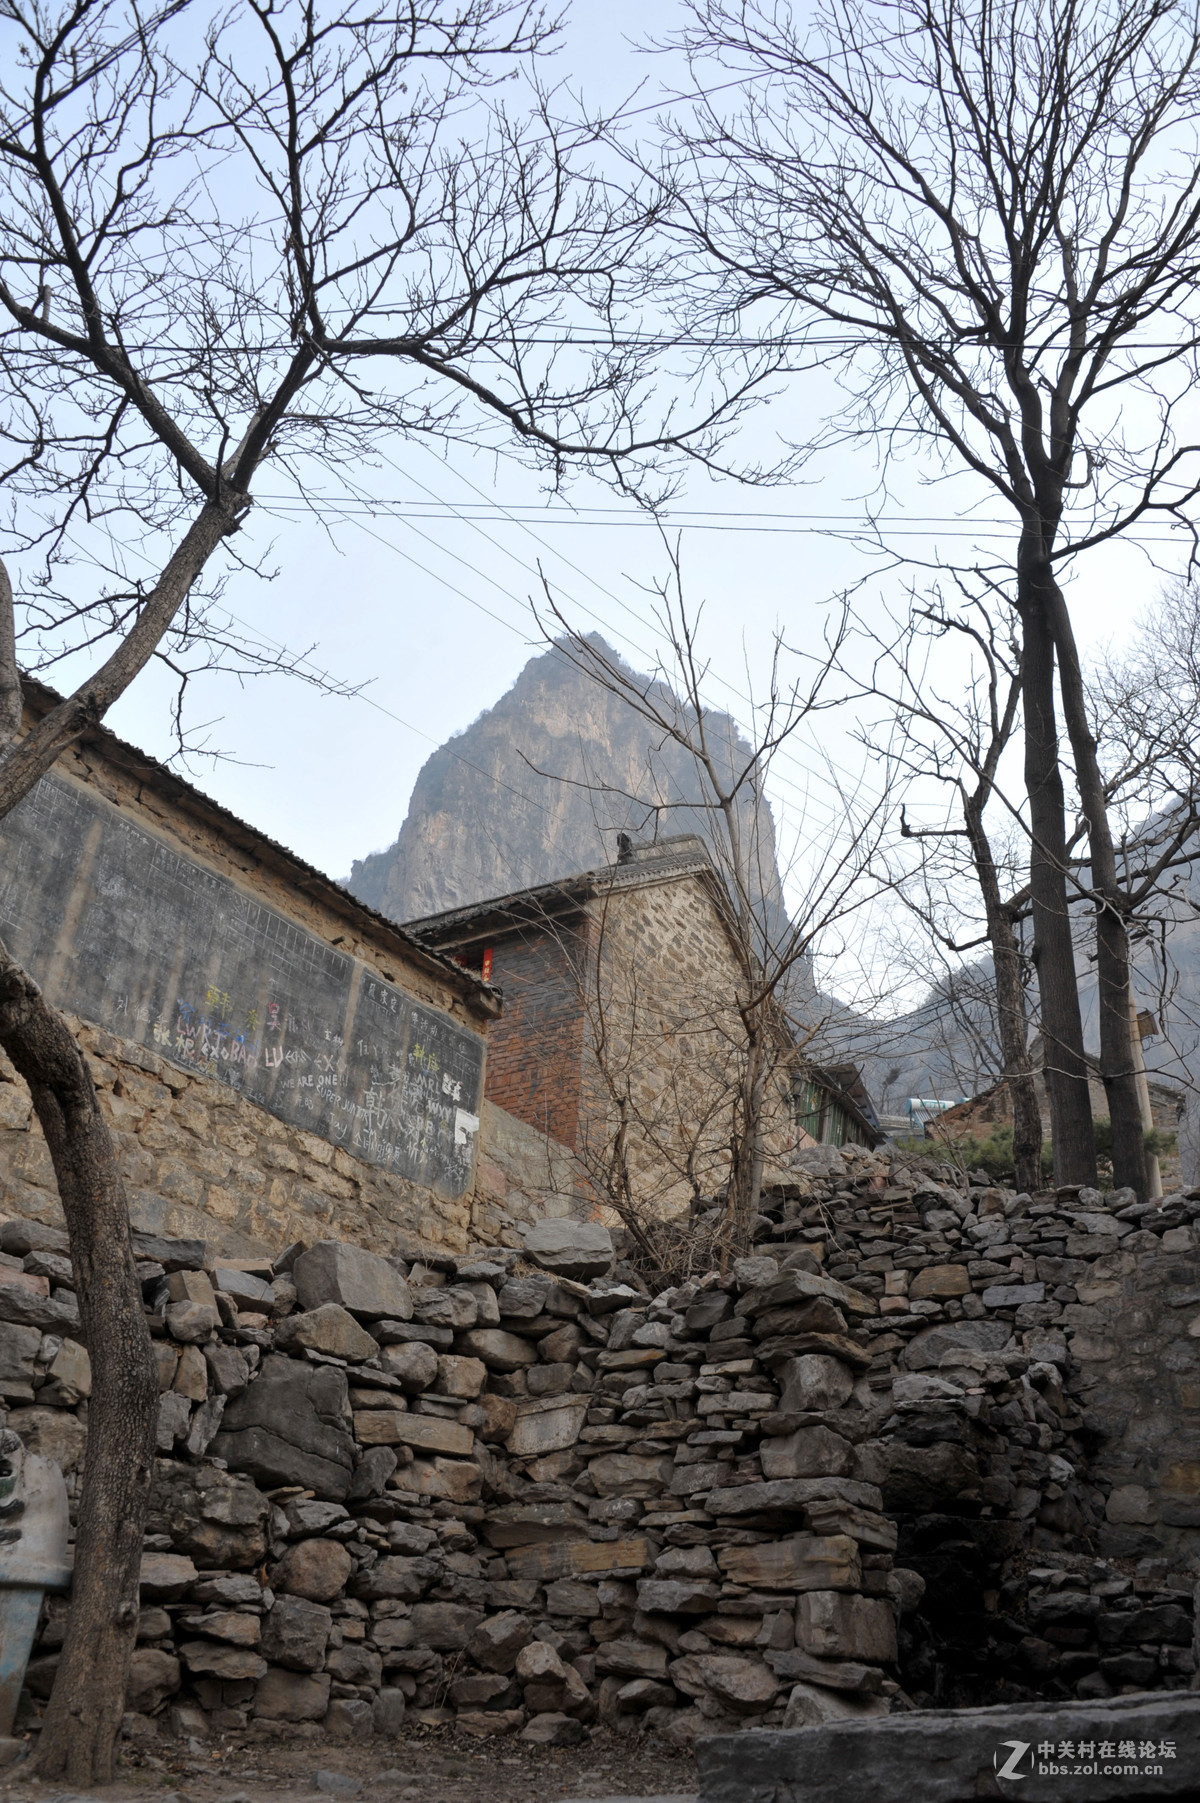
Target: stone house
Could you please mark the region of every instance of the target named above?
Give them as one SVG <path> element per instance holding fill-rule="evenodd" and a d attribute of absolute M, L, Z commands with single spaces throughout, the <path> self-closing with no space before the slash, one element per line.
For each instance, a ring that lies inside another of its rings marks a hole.
<path fill-rule="evenodd" d="M 389 1253 L 400 1243 L 460 1249 L 480 1237 L 472 1220 L 487 1028 L 500 1012 L 496 992 L 473 973 L 366 906 L 331 880 L 102 727 L 90 728 L 0 827 L 0 936 L 53 1002 L 77 1022 L 119 1148 L 135 1227 L 203 1239 L 230 1256 L 331 1236 Z M 49 1223 L 60 1219 L 53 1172 L 23 1084 L 9 1067 L 0 1069 L 0 1212 Z M 46 713 L 57 697 L 32 681 L 25 686 L 28 721 Z"/>
<path fill-rule="evenodd" d="M 727 1178 L 731 1134 L 735 1132 L 745 1033 L 737 1009 L 741 967 L 724 884 L 699 836 L 681 835 L 646 845 L 625 844 L 617 863 L 406 924 L 415 938 L 462 961 L 503 993 L 503 1014 L 490 1030 L 485 1102 L 539 1135 L 549 1157 L 569 1156 L 577 1197 L 624 1194 L 659 1213 L 672 1214 L 698 1195 L 711 1196 Z M 880 1137 L 864 1092 L 860 1106 L 847 1071 L 836 1078 L 804 1061 L 779 1014 L 768 1079 L 768 1156 L 778 1166 L 795 1146 L 851 1137 L 873 1145 Z M 503 1185 L 507 1175 L 494 1167 L 486 1113 L 481 1182 Z"/>
<path fill-rule="evenodd" d="M 927 1139 L 971 1137 L 985 1139 L 998 1128 L 1012 1128 L 1012 1103 L 1007 1081 L 1003 1078 L 979 1094 L 944 1110 L 924 1128 Z M 1146 1081 L 1154 1127 L 1163 1134 L 1177 1134 L 1184 1113 L 1184 1094 L 1176 1084 L 1152 1076 Z M 1042 1040 L 1040 1034 L 1033 1039 L 1030 1050 L 1045 1142 L 1051 1135 L 1049 1103 L 1044 1082 Z M 1097 1059 L 1089 1054 L 1087 1058 L 1089 1099 L 1094 1121 L 1107 1122 L 1109 1106 Z M 1180 1178 L 1179 1150 L 1170 1150 L 1160 1156 L 1163 1179 L 1169 1186 Z M 1145 1039 L 1153 1036 L 1145 1027 L 1154 1017 L 1147 1012 L 1138 1018 Z"/>

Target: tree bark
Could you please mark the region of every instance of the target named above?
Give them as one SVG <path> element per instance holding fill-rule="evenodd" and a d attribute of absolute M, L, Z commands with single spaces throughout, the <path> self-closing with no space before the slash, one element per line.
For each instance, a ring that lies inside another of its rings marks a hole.
<path fill-rule="evenodd" d="M 31 1772 L 82 1787 L 110 1783 L 138 1617 L 139 1570 L 153 1462 L 158 1383 L 133 1259 L 124 1186 L 85 1057 L 62 1017 L 47 1004 L 36 985 L 0 944 L 0 1043 L 28 1086 L 50 1153 L 66 1219 L 83 1329 L 92 1365 L 92 1392 L 71 1604 L 62 1657 Z"/>
<path fill-rule="evenodd" d="M 739 1255 L 748 1255 L 752 1248 L 753 1221 L 758 1209 L 763 1167 L 763 1097 L 765 1086 L 765 1054 L 762 1042 L 763 1026 L 752 1017 L 746 1021 L 745 1061 L 741 1081 L 741 1121 L 736 1125 L 730 1181 L 730 1195 L 733 1236 Z"/>
<path fill-rule="evenodd" d="M 993 971 L 1004 1073 L 1013 1109 L 1013 1151 L 1017 1189 L 1032 1193 L 1042 1187 L 1042 1121 L 1032 1063 L 1029 1054 L 1020 950 L 1008 910 L 1004 907 L 998 875 L 982 816 L 985 793 L 981 792 L 965 809 L 967 832 L 984 905 L 993 961 Z"/>
<path fill-rule="evenodd" d="M 1067 863 L 1064 790 L 1060 766 L 1054 690 L 1054 642 L 1041 579 L 1019 568 L 1017 604 L 1022 623 L 1022 667 L 1025 704 L 1025 781 L 1030 809 L 1030 889 L 1034 931 L 1034 959 L 1038 980 L 1046 1091 L 1050 1109 L 1055 1181 L 1060 1184 L 1096 1184 L 1096 1155 L 1066 882 Z"/>
<path fill-rule="evenodd" d="M 1096 896 L 1096 924 L 1098 1011 L 1101 1073 L 1108 1100 L 1112 1134 L 1114 1186 L 1133 1188 L 1141 1201 L 1147 1198 L 1147 1170 L 1142 1115 L 1130 1022 L 1131 980 L 1128 935 L 1107 808 L 1107 796 L 1088 714 L 1077 648 L 1066 603 L 1056 583 L 1051 583 L 1052 624 L 1058 659 L 1065 722 L 1072 747 L 1078 787 L 1088 826 L 1091 884 Z"/>
<path fill-rule="evenodd" d="M 7 747 L 19 734 L 22 722 L 23 698 L 16 654 L 16 641 L 12 586 L 6 567 L 0 559 L 0 750 Z"/>

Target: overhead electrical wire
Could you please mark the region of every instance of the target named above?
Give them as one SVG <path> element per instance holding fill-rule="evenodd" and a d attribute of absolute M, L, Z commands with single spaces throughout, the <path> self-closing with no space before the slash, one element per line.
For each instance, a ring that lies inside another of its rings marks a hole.
<path fill-rule="evenodd" d="M 803 784 L 790 779 L 772 766 L 772 781 L 801 797 L 806 813 L 822 814 L 825 827 L 832 826 L 845 815 L 846 800 L 841 788 L 829 776 L 807 764 L 783 747 L 774 761 L 789 764 L 803 775 Z M 590 574 L 547 543 L 522 520 L 514 519 L 513 523 L 551 555 L 556 557 L 653 635 L 660 631 L 656 624 Z M 610 620 L 573 597 L 571 603 L 611 636 L 620 639 L 641 660 L 657 666 L 659 660 L 657 652 L 639 643 L 614 626 Z M 521 606 L 528 605 L 488 573 L 425 533 L 418 534 Z M 459 519 L 481 533 L 487 542 L 539 581 L 543 578 L 540 570 L 526 563 L 499 540 L 483 530 L 474 518 L 459 514 Z M 495 614 L 455 585 L 446 586 L 529 643 L 523 628 Z M 864 778 L 835 764 L 824 747 L 810 746 L 826 764 L 859 791 Z M 753 708 L 753 699 L 716 672 L 710 672 L 712 680 L 744 704 Z M 367 528 L 368 534 L 436 579 L 440 578 L 372 528 Z M 816 801 L 808 786 L 812 781 L 824 785 L 832 792 L 834 803 Z M 429 495 L 433 492 L 409 471 L 399 472 Z M 478 495 L 484 492 L 460 470 L 453 472 Z M 446 509 L 456 513 L 454 502 L 445 502 Z M 398 469 L 394 461 L 386 456 L 381 460 Z"/>
<path fill-rule="evenodd" d="M 715 531 L 770 535 L 826 535 L 848 530 L 858 535 L 876 530 L 891 537 L 929 537 L 929 528 L 939 528 L 939 536 L 967 539 L 1016 537 L 1020 523 L 988 520 L 973 523 L 963 516 L 908 513 L 901 515 L 743 512 L 665 509 L 655 515 L 638 511 L 591 508 L 557 510 L 522 502 L 511 509 L 495 502 L 459 505 L 442 500 L 410 501 L 397 498 L 351 498 L 322 501 L 259 493 L 255 500 L 277 512 L 314 513 L 321 517 L 353 516 L 357 513 L 377 515 L 381 510 L 405 521 L 456 518 L 464 523 L 497 522 L 523 524 L 527 511 L 547 526 L 580 526 L 608 530 L 615 526 L 654 529 L 668 523 L 684 531 Z M 1149 530 L 1128 529 L 1121 537 L 1137 543 L 1174 543 L 1184 525 L 1164 529 L 1158 521 L 1152 521 Z M 780 524 L 736 524 L 740 520 Z"/>

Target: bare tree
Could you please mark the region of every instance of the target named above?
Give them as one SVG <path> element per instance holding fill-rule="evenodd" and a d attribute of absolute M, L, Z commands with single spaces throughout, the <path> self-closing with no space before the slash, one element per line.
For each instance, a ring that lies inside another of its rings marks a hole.
<path fill-rule="evenodd" d="M 1070 919 L 1065 790 L 1058 749 L 1057 708 L 1060 697 L 1088 836 L 1095 911 L 1101 1062 L 1112 1122 L 1116 1181 L 1143 1188 L 1142 1134 L 1129 1024 L 1129 951 L 1118 895 L 1118 864 L 1063 576 L 1075 558 L 1150 519 L 1188 524 L 1197 489 L 1193 442 L 1181 435 L 1200 343 L 1200 23 L 1194 4 L 1149 0 L 968 0 L 901 0 L 898 6 L 826 0 L 811 28 L 784 6 L 749 0 L 694 0 L 686 43 L 699 77 L 694 122 L 679 128 L 663 174 L 675 229 L 695 260 L 680 304 L 688 326 L 710 333 L 745 329 L 755 317 L 791 341 L 797 364 L 837 370 L 840 402 L 810 452 L 838 438 L 873 446 L 885 467 L 924 446 L 944 474 L 967 474 L 1012 517 L 1016 540 L 1011 564 L 991 568 L 991 581 L 1012 592 L 1021 625 L 1025 779 L 1031 836 L 1030 893 L 1058 1181 L 1094 1182 L 1095 1158 Z M 702 91 L 711 65 L 754 77 L 741 112 L 724 119 Z"/>
<path fill-rule="evenodd" d="M 970 601 L 953 612 L 940 596 L 917 607 L 890 632 L 861 623 L 857 634 L 871 660 L 867 667 L 858 651 L 842 660 L 854 695 L 887 703 L 883 728 L 862 727 L 859 737 L 870 747 L 881 730 L 892 757 L 924 801 L 939 784 L 952 794 L 959 823 L 913 826 L 901 807 L 901 838 L 920 847 L 916 865 L 897 874 L 896 889 L 943 961 L 950 988 L 938 992 L 938 1009 L 950 1015 L 953 1029 L 973 1040 L 979 1029 L 978 982 L 968 979 L 968 1007 L 958 1007 L 953 983 L 964 973 L 957 961 L 986 944 L 990 949 L 994 1016 L 1003 1072 L 1014 1105 L 1014 1154 L 1024 1188 L 1040 1182 L 1040 1116 L 1028 1051 L 1024 985 L 1029 973 L 1019 928 L 1029 915 L 1030 891 L 1021 873 L 1029 853 L 1023 812 L 1001 786 L 1000 765 L 1018 727 L 1020 684 L 1019 632 L 1003 635 L 991 609 Z M 1160 1015 L 1170 1002 L 1169 936 L 1185 909 L 1200 823 L 1200 601 L 1187 583 L 1177 583 L 1142 622 L 1124 656 L 1106 655 L 1084 677 L 1118 862 L 1117 910 L 1140 962 L 1141 983 L 1156 980 Z M 1068 891 L 1079 955 L 1093 954 L 1096 895 L 1091 883 L 1087 820 L 1080 812 L 1066 840 Z M 949 638 L 967 646 L 974 668 L 934 666 L 931 654 Z"/>
<path fill-rule="evenodd" d="M 921 606 L 889 636 L 860 624 L 869 666 L 855 653 L 841 663 L 857 697 L 884 699 L 891 719 L 884 730 L 891 759 L 919 788 L 940 785 L 951 791 L 956 824 L 912 826 L 902 804 L 899 831 L 926 854 L 895 886 L 943 952 L 958 959 L 985 944 L 989 948 L 1002 1070 L 1013 1106 L 1013 1149 L 1018 1187 L 1031 1191 L 1041 1187 L 1042 1121 L 1028 1044 L 1024 959 L 1015 924 L 1030 905 L 1027 891 L 1013 895 L 988 817 L 994 813 L 1000 764 L 1020 722 L 1021 666 L 1018 644 L 1000 633 L 993 618 L 978 603 L 952 613 L 938 597 Z M 982 932 L 966 939 L 951 917 L 962 876 L 960 847 L 983 906 Z M 957 698 L 930 667 L 930 651 L 950 639 L 961 642 L 971 657 L 965 694 L 957 659 L 953 679 Z M 870 728 L 859 733 L 868 748 L 876 741 Z"/>
<path fill-rule="evenodd" d="M 1121 902 L 1143 999 L 1150 999 L 1172 1070 L 1196 1094 L 1194 991 L 1187 978 L 1189 930 L 1200 912 L 1195 901 L 1195 870 L 1200 841 L 1200 593 L 1193 582 L 1178 580 L 1171 583 L 1138 623 L 1131 643 L 1121 655 L 1105 654 L 1086 674 L 1089 703 L 1114 822 Z"/>
<path fill-rule="evenodd" d="M 737 1034 L 720 1029 L 731 1042 L 725 1093 L 733 1071 L 728 1154 L 728 1211 L 732 1244 L 748 1246 L 762 1186 L 770 1085 L 782 1067 L 795 1074 L 812 1057 L 837 1008 L 813 982 L 813 962 L 823 941 L 881 891 L 874 865 L 889 811 L 886 770 L 873 793 L 840 791 L 834 826 L 823 836 L 802 820 L 796 827 L 811 834 L 803 861 L 788 859 L 793 891 L 784 907 L 766 789 L 777 754 L 802 727 L 834 702 L 825 690 L 847 630 L 844 609 L 805 673 L 790 684 L 783 675 L 784 642 L 777 636 L 765 690 L 748 712 L 750 738 L 742 742 L 728 717 L 715 715 L 705 696 L 709 667 L 699 643 L 699 615 L 687 609 L 678 550 L 668 546 L 669 575 L 653 587 L 655 615 L 665 655 L 651 675 L 635 674 L 601 640 L 573 626 L 547 585 L 543 633 L 597 683 L 620 697 L 648 724 L 657 743 L 682 749 L 696 776 L 695 791 L 688 796 L 656 785 L 652 760 L 642 794 L 600 789 L 639 804 L 647 820 L 660 821 L 681 808 L 704 819 L 706 843 L 723 883 L 738 975 L 732 1010 Z M 702 1008 L 707 1029 L 715 1024 Z"/>
<path fill-rule="evenodd" d="M 721 427 L 766 371 L 768 356 L 727 382 L 701 376 L 687 423 L 659 404 L 645 353 L 624 348 L 645 269 L 646 213 L 581 162 L 590 132 L 559 125 L 533 68 L 554 28 L 532 0 L 428 0 L 390 12 L 349 0 L 247 0 L 229 7 L 163 0 L 140 12 L 115 0 L 5 0 L 0 16 L 0 365 L 5 547 L 24 570 L 16 625 L 6 576 L 0 608 L 0 817 L 15 807 L 84 727 L 100 719 L 154 657 L 186 672 L 190 655 L 239 656 L 212 598 L 223 571 L 256 564 L 251 508 L 262 471 L 315 496 L 330 469 L 364 464 L 389 437 L 480 443 L 521 451 L 554 482 L 573 464 L 636 487 L 671 456 L 712 461 Z M 63 1198 L 94 1382 L 72 1611 L 35 1768 L 83 1787 L 108 1780 L 136 1625 L 138 1559 L 152 1464 L 155 1379 L 132 1258 L 122 1182 L 84 1057 L 30 978 L 6 956 L 0 962 L 0 1042 L 29 1084 Z M 82 654 L 89 672 L 60 703 L 22 732 L 18 658 L 43 668 Z M 488 92 L 524 72 L 524 102 Z M 585 321 L 597 350 L 575 353 L 570 333 Z"/>

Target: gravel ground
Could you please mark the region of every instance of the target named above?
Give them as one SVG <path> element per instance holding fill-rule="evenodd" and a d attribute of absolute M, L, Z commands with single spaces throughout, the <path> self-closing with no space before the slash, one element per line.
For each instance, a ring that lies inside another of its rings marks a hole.
<path fill-rule="evenodd" d="M 359 1748 L 327 1742 L 256 1742 L 230 1738 L 204 1754 L 162 1747 L 147 1755 L 126 1748 L 118 1782 L 93 1793 L 108 1803 L 290 1803 L 291 1798 L 311 1803 L 444 1803 L 558 1803 L 565 1799 L 655 1798 L 665 1802 L 694 1797 L 697 1786 L 694 1758 L 656 1741 L 638 1741 L 600 1729 L 581 1746 L 569 1749 L 526 1747 L 516 1740 L 475 1742 L 443 1730 L 417 1729 L 396 1739 Z M 22 1780 L 19 1766 L 0 1772 L 0 1803 L 85 1803 L 59 1784 Z"/>

